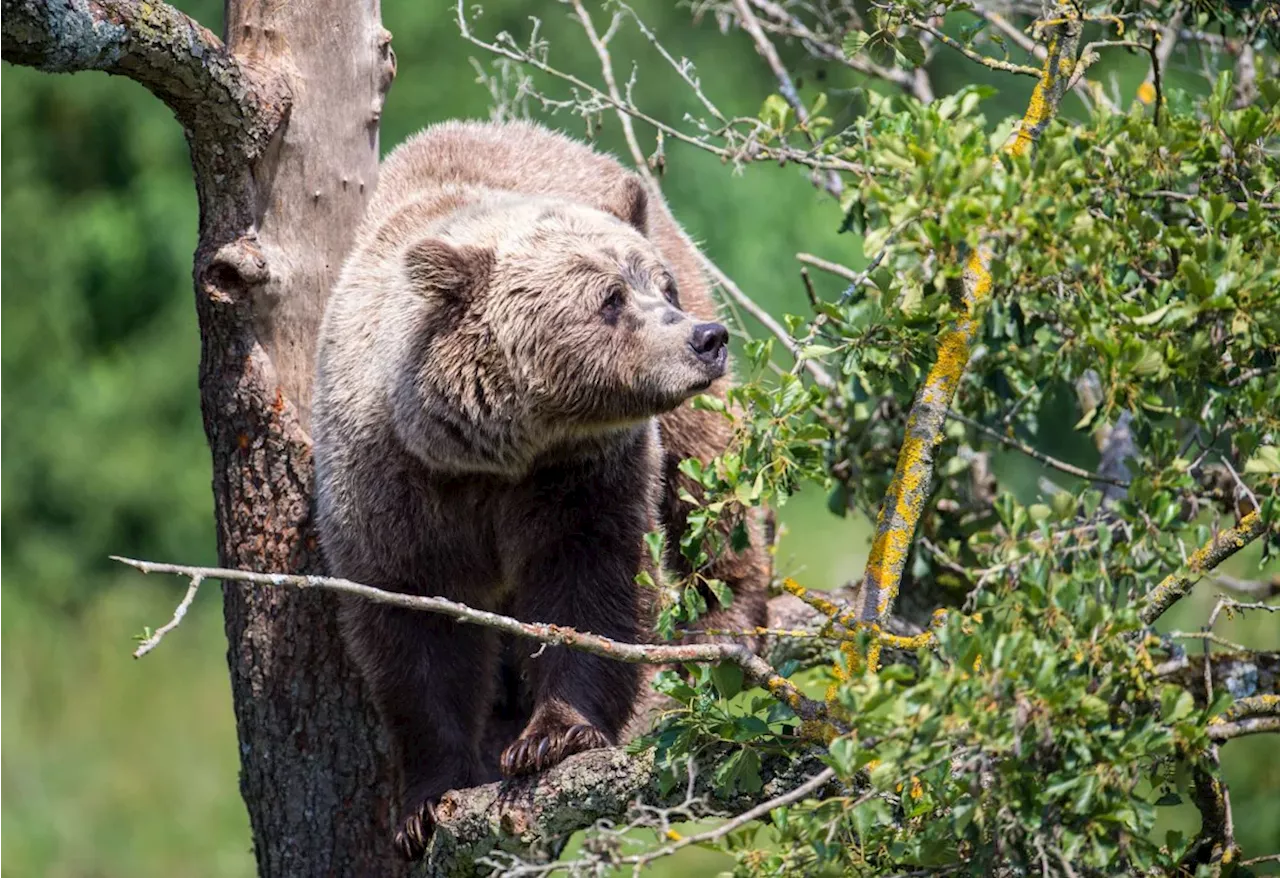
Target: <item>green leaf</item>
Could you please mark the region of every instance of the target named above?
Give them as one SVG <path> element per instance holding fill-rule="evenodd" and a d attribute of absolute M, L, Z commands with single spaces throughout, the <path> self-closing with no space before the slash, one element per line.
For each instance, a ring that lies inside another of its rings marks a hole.
<path fill-rule="evenodd" d="M 1143 326 L 1150 326 L 1159 323 L 1173 307 L 1175 303 L 1169 303 L 1147 314 L 1138 317 L 1132 318 L 1132 322 L 1136 325 Z"/>
<path fill-rule="evenodd" d="M 1258 447 L 1253 457 L 1246 461 L 1243 472 L 1248 473 L 1258 473 L 1267 474 L 1280 473 L 1280 446 L 1267 445 Z"/>
<path fill-rule="evenodd" d="M 858 747 L 850 737 L 841 737 L 832 741 L 828 751 L 833 768 L 843 777 L 851 777 L 857 770 L 859 766 L 856 760 Z"/>
<path fill-rule="evenodd" d="M 811 344 L 803 347 L 800 351 L 800 360 L 807 360 L 816 359 L 834 353 L 837 349 L 833 347 L 823 345 Z"/>
<path fill-rule="evenodd" d="M 780 132 L 785 128 L 791 108 L 782 96 L 774 94 L 766 98 L 759 113 L 759 118 L 772 130 Z"/>
<path fill-rule="evenodd" d="M 846 56 L 851 58 L 861 53 L 871 39 L 871 36 L 861 31 L 854 30 L 846 34 L 842 43 L 842 50 Z"/>
<path fill-rule="evenodd" d="M 722 662 L 712 667 L 711 674 L 713 683 L 722 698 L 729 699 L 741 692 L 744 678 L 743 669 L 739 666 L 731 662 Z"/>
<path fill-rule="evenodd" d="M 925 49 L 917 38 L 910 36 L 903 36 L 896 41 L 896 48 L 911 66 L 917 67 L 923 64 L 925 59 Z"/>

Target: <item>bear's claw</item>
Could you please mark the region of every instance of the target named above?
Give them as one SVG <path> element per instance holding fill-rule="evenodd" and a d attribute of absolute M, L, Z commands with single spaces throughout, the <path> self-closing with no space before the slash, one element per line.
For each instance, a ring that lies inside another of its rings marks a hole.
<path fill-rule="evenodd" d="M 590 724 L 575 724 L 568 727 L 546 731 L 528 730 L 504 751 L 501 758 L 501 769 L 504 776 L 512 777 L 540 772 L 557 764 L 570 755 L 587 750 L 610 746 L 610 742 L 603 732 Z"/>
<path fill-rule="evenodd" d="M 425 800 L 401 821 L 401 827 L 394 837 L 394 844 L 399 854 L 408 861 L 415 861 L 423 858 L 437 821 L 434 801 Z"/>

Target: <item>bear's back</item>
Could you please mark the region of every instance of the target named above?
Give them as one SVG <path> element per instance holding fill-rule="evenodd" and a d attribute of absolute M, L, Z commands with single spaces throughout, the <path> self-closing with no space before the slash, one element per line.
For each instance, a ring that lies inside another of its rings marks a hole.
<path fill-rule="evenodd" d="M 625 180 L 635 175 L 612 157 L 595 151 L 590 146 L 532 122 L 451 121 L 429 126 L 394 149 L 385 159 L 379 171 L 379 182 L 366 213 L 355 247 L 381 253 L 387 244 L 408 244 L 398 240 L 405 226 L 415 224 L 401 210 L 414 202 L 423 202 L 428 214 L 447 212 L 450 201 L 460 189 L 475 187 L 524 195 L 566 199 L 599 209 L 614 203 Z M 702 320 L 716 320 L 716 310 L 693 248 L 684 237 L 659 193 L 650 191 L 647 208 L 648 236 L 671 265 L 679 284 L 683 308 Z"/>
<path fill-rule="evenodd" d="M 593 206 L 604 204 L 627 173 L 617 161 L 563 135 L 533 123 L 518 121 L 499 123 L 468 121 L 452 121 L 430 126 L 407 140 L 388 155 L 379 170 L 379 182 L 366 214 L 370 226 L 394 212 L 398 207 L 430 190 L 450 186 L 475 186 L 532 196 L 559 197 Z"/>

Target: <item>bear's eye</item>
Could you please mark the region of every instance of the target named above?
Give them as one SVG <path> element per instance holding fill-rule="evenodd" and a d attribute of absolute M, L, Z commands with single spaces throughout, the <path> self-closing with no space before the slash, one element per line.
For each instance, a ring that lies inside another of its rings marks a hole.
<path fill-rule="evenodd" d="M 664 279 L 661 289 L 662 294 L 669 304 L 678 309 L 680 306 L 677 288 L 675 282 L 672 278 L 668 277 Z"/>
<path fill-rule="evenodd" d="M 625 301 L 625 292 L 622 286 L 616 284 L 610 288 L 601 308 L 601 313 L 608 322 L 612 323 L 617 320 L 623 308 Z"/>

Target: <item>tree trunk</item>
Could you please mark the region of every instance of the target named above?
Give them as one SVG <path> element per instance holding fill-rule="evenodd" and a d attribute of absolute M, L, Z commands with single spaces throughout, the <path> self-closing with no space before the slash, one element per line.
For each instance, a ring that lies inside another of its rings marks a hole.
<path fill-rule="evenodd" d="M 323 572 L 311 519 L 312 461 L 308 429 L 316 334 L 326 299 L 377 176 L 379 108 L 394 69 L 387 34 L 381 29 L 378 0 L 278 3 L 232 0 L 227 5 L 226 45 L 243 64 L 282 74 L 293 99 L 289 114 L 267 150 L 238 173 L 236 185 L 202 171 L 200 156 L 219 145 L 192 142 L 200 201 L 200 242 L 195 261 L 196 298 L 202 336 L 201 391 L 205 427 L 212 453 L 219 556 L 224 566 L 263 571 Z M 332 600 L 312 593 L 231 586 L 224 589 L 228 655 L 241 755 L 241 791 L 248 808 L 260 876 L 393 875 L 403 870 L 391 853 L 392 777 L 383 733 L 340 642 Z"/>
<path fill-rule="evenodd" d="M 166 102 L 182 124 L 190 146 L 201 213 L 194 279 L 202 343 L 200 378 L 204 421 L 211 450 L 219 555 L 224 566 L 271 572 L 323 572 L 311 522 L 312 459 L 307 434 L 316 333 L 328 292 L 377 178 L 379 111 L 395 70 L 387 33 L 381 27 L 378 0 L 311 0 L 286 4 L 267 0 L 229 0 L 226 44 L 169 5 L 135 0 L 3 0 L 3 59 L 55 72 L 99 70 L 137 80 Z M 224 591 L 228 652 L 242 763 L 241 789 L 250 818 L 260 876 L 397 876 L 408 871 L 393 856 L 390 840 L 394 788 L 384 735 L 340 642 L 331 600 L 307 591 L 229 587 Z"/>

